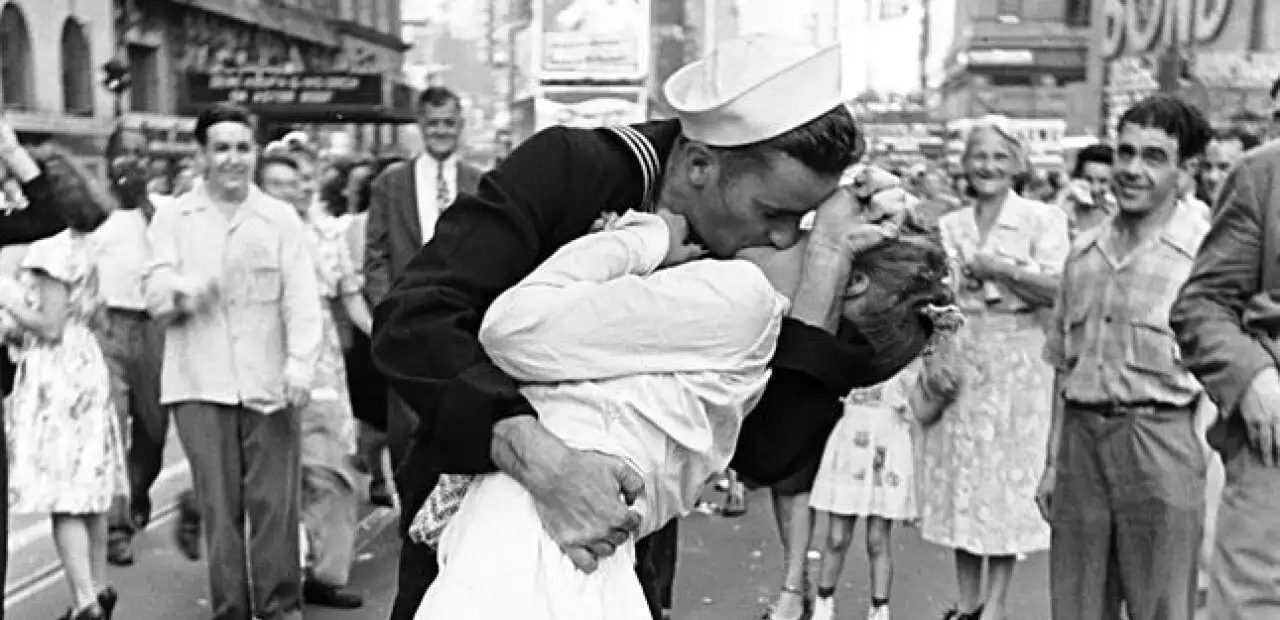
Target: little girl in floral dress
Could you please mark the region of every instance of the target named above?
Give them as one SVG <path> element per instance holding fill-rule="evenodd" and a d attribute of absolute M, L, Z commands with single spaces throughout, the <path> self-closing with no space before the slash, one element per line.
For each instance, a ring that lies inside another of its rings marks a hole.
<path fill-rule="evenodd" d="M 21 263 L 17 279 L 8 278 L 0 282 L 0 327 L 11 344 L 17 368 L 14 387 L 4 407 L 9 459 L 9 504 L 11 512 L 51 515 L 54 541 L 73 595 L 73 605 L 64 618 L 71 620 L 109 619 L 118 599 L 115 589 L 105 586 L 107 529 L 106 515 L 115 495 L 128 493 L 121 434 L 110 396 L 108 369 L 91 327 L 99 309 L 96 271 L 88 249 L 86 235 L 101 222 L 102 213 L 72 221 L 72 228 L 31 245 Z M 85 188 L 69 188 L 65 181 L 54 183 L 55 191 L 78 192 Z"/>
<path fill-rule="evenodd" d="M 958 383 L 950 359 L 950 336 L 962 321 L 957 308 L 930 306 L 924 310 L 935 326 L 934 341 L 926 352 L 892 378 L 876 386 L 853 389 L 844 400 L 844 415 L 829 437 L 811 493 L 810 504 L 814 510 L 829 514 L 829 534 L 821 565 L 818 592 L 811 620 L 831 620 L 835 617 L 834 593 L 859 516 L 866 520 L 866 539 L 872 591 L 868 620 L 890 620 L 889 600 L 892 580 L 891 532 L 894 522 L 911 522 L 918 518 L 915 476 L 919 428 L 933 423 L 958 392 Z"/>

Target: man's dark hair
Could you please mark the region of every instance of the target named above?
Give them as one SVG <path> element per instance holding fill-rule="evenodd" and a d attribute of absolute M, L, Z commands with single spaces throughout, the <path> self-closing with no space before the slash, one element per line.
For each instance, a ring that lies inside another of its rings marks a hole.
<path fill-rule="evenodd" d="M 218 104 L 201 112 L 197 118 L 194 130 L 194 136 L 198 144 L 202 146 L 207 146 L 209 128 L 217 123 L 227 122 L 240 123 L 252 128 L 254 127 L 253 118 L 250 112 L 244 108 L 229 104 Z"/>
<path fill-rule="evenodd" d="M 106 219 L 117 203 L 114 197 L 95 182 L 92 175 L 79 164 L 71 154 L 59 147 L 49 143 L 45 143 L 28 151 L 49 185 L 48 205 L 59 213 L 68 227 L 79 232 L 88 233 L 97 229 Z"/>
<path fill-rule="evenodd" d="M 104 162 L 109 170 L 112 162 L 120 153 L 123 150 L 125 137 L 130 134 L 145 135 L 140 129 L 127 127 L 122 123 L 115 126 L 111 133 L 107 136 L 104 152 Z M 145 151 L 149 152 L 149 142 L 145 140 L 143 142 Z"/>
<path fill-rule="evenodd" d="M 793 157 L 816 173 L 829 176 L 838 176 L 861 158 L 865 151 L 865 140 L 856 120 L 847 108 L 842 104 L 806 124 L 775 137 L 751 145 L 715 149 L 728 155 L 729 175 L 744 168 L 765 163 L 772 154 L 779 153 Z"/>
<path fill-rule="evenodd" d="M 264 177 L 264 173 L 267 168 L 274 165 L 281 165 L 290 168 L 296 172 L 300 171 L 299 165 L 294 157 L 290 155 L 281 153 L 272 153 L 265 155 L 260 159 L 254 172 L 255 184 L 261 186 Z"/>
<path fill-rule="evenodd" d="M 461 109 L 461 99 L 456 93 L 447 87 L 439 86 L 433 86 L 424 90 L 420 95 L 418 99 L 418 103 L 419 107 L 426 105 L 433 107 L 442 107 L 452 102 L 457 104 L 458 108 Z"/>
<path fill-rule="evenodd" d="M 1279 95 L 1280 97 L 1280 77 L 1277 77 L 1273 83 L 1270 90 L 1270 98 L 1275 101 Z"/>
<path fill-rule="evenodd" d="M 1112 166 L 1114 165 L 1114 151 L 1112 147 L 1108 145 L 1099 143 L 1086 146 L 1078 152 L 1071 177 L 1077 179 L 1083 177 L 1085 165 L 1089 163 L 1097 163 Z"/>
<path fill-rule="evenodd" d="M 1124 113 L 1117 124 L 1117 133 L 1123 130 L 1126 124 L 1160 130 L 1175 138 L 1178 144 L 1180 162 L 1202 156 L 1212 136 L 1212 127 L 1201 111 L 1196 107 L 1175 96 L 1164 94 L 1157 94 L 1140 101 Z"/>
<path fill-rule="evenodd" d="M 1237 128 L 1232 127 L 1215 132 L 1212 139 L 1221 142 L 1239 141 L 1242 146 L 1242 150 L 1247 151 L 1251 150 L 1260 144 L 1259 138 L 1250 133 Z"/>

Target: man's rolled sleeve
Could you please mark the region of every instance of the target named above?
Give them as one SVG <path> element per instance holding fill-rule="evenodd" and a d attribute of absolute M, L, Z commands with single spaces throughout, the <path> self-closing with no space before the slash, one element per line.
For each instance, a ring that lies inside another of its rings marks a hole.
<path fill-rule="evenodd" d="M 1172 309 L 1170 323 L 1176 334 L 1185 366 L 1199 379 L 1216 402 L 1224 416 L 1233 414 L 1255 376 L 1264 369 L 1276 365 L 1275 359 L 1245 322 L 1246 308 L 1274 319 L 1280 316 L 1280 307 L 1260 286 L 1262 261 L 1276 258 L 1263 256 L 1262 209 L 1270 207 L 1259 200 L 1253 174 L 1253 166 L 1266 163 L 1250 157 L 1236 167 L 1225 182 L 1217 214 L 1200 248 L 1190 275 Z M 1273 333 L 1277 325 L 1261 325 Z"/>

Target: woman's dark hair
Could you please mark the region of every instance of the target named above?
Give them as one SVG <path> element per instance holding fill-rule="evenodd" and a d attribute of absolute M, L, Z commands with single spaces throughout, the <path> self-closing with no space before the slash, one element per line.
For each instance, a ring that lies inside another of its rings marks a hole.
<path fill-rule="evenodd" d="M 870 280 L 873 292 L 869 293 L 874 304 L 866 310 L 864 320 L 857 323 L 858 330 L 872 345 L 877 354 L 888 360 L 901 360 L 903 366 L 923 351 L 933 334 L 933 323 L 922 311 L 928 305 L 946 306 L 954 302 L 954 294 L 947 280 L 950 273 L 950 265 L 938 228 L 930 226 L 909 211 L 897 238 L 857 255 L 852 266 L 853 272 L 865 274 Z"/>
<path fill-rule="evenodd" d="M 207 146 L 209 128 L 217 123 L 228 122 L 240 123 L 252 128 L 254 127 L 252 115 L 247 109 L 229 104 L 218 104 L 200 113 L 197 118 L 193 133 L 198 145 Z"/>
<path fill-rule="evenodd" d="M 264 177 L 264 173 L 267 168 L 274 165 L 281 165 L 290 168 L 296 172 L 300 171 L 299 165 L 293 156 L 277 152 L 273 152 L 263 156 L 259 161 L 254 172 L 254 183 L 261 186 Z"/>
<path fill-rule="evenodd" d="M 371 166 L 371 172 L 362 179 L 355 190 L 355 204 L 353 210 L 354 213 L 364 213 L 368 211 L 371 202 L 373 185 L 381 170 L 375 163 Z"/>
<path fill-rule="evenodd" d="M 842 104 L 806 124 L 764 141 L 745 146 L 720 148 L 715 149 L 726 155 L 731 178 L 735 172 L 767 164 L 768 158 L 774 154 L 781 153 L 794 158 L 816 173 L 829 176 L 839 176 L 865 154 L 865 140 L 856 120 L 847 107 Z"/>
<path fill-rule="evenodd" d="M 66 151 L 55 145 L 46 143 L 31 149 L 30 154 L 48 183 L 51 206 L 59 212 L 67 226 L 73 230 L 84 233 L 94 232 L 116 207 L 116 202 L 111 193 L 97 183 L 92 175 Z"/>
<path fill-rule="evenodd" d="M 1164 94 L 1157 94 L 1142 100 L 1127 110 L 1120 118 L 1117 124 L 1117 133 L 1122 132 L 1126 124 L 1160 130 L 1177 140 L 1179 151 L 1179 163 L 1202 156 L 1212 136 L 1212 127 L 1201 111 L 1196 107 L 1175 96 Z"/>
<path fill-rule="evenodd" d="M 1089 163 L 1097 163 L 1112 166 L 1114 165 L 1114 151 L 1109 145 L 1101 144 L 1092 144 L 1085 147 L 1078 152 L 1072 174 L 1072 178 L 1078 179 L 1083 177 L 1085 165 Z"/>

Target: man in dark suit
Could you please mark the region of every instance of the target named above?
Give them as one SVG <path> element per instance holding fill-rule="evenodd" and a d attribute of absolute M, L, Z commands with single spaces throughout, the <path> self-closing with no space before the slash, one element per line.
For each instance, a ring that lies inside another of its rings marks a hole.
<path fill-rule="evenodd" d="M 1220 454 L 1227 473 L 1216 525 L 1208 604 L 1210 617 L 1220 620 L 1259 620 L 1280 617 L 1280 521 L 1276 516 L 1280 509 L 1280 372 L 1280 265 L 1276 265 L 1280 247 L 1280 142 L 1273 141 L 1246 154 L 1233 168 L 1218 194 L 1212 226 L 1201 245 L 1190 276 L 1171 312 L 1170 323 L 1178 338 L 1185 366 L 1195 374 L 1217 405 L 1221 416 L 1209 430 L 1208 441 Z"/>
<path fill-rule="evenodd" d="M 460 135 L 464 126 L 461 101 L 457 94 L 442 86 L 426 89 L 419 98 L 418 121 L 424 145 L 424 153 L 409 162 L 391 167 L 374 182 L 367 224 L 365 255 L 365 294 L 372 307 L 381 301 L 409 262 L 434 235 L 437 220 L 459 194 L 475 192 L 483 171 L 461 160 L 458 153 Z M 391 439 L 390 446 L 393 467 L 398 467 L 408 451 L 418 416 L 397 396 L 392 393 L 383 429 Z M 372 501 L 387 500 L 380 458 L 383 442 L 367 441 L 361 444 L 375 453 L 366 455 L 374 478 L 370 491 Z"/>
<path fill-rule="evenodd" d="M 24 209 L 16 210 L 0 216 L 0 247 L 28 243 L 56 234 L 65 228 L 64 217 L 52 194 L 52 188 L 46 178 L 42 176 L 40 167 L 20 145 L 13 129 L 6 121 L 0 118 L 0 160 L 5 170 L 0 173 L 0 180 L 7 179 L 15 180 L 21 184 L 21 192 L 28 204 Z M 0 367 L 0 376 L 3 380 L 4 392 L 8 392 L 12 385 L 14 369 L 6 354 Z M 7 538 L 8 528 L 6 522 L 6 527 L 0 529 L 0 577 L 4 574 L 7 563 Z M 6 453 L 0 452 L 0 488 L 7 490 L 8 478 L 8 458 Z M 0 451 L 5 451 L 7 443 L 0 428 Z M 7 521 L 8 509 L 8 495 L 5 491 L 3 502 Z M 0 620 L 4 617 L 3 604 L 0 600 Z M 5 203 L 5 199 L 0 198 L 0 203 Z"/>

